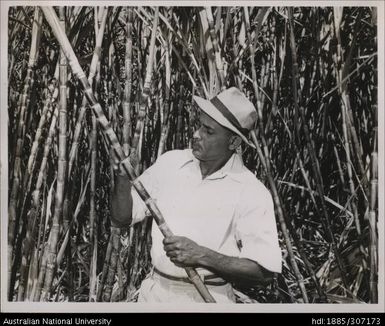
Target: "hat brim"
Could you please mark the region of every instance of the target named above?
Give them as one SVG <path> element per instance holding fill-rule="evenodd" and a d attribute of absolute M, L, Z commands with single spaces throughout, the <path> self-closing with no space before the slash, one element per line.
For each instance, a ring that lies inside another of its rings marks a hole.
<path fill-rule="evenodd" d="M 245 143 L 253 148 L 256 148 L 236 127 L 231 124 L 215 106 L 209 101 L 197 96 L 193 96 L 194 101 L 195 101 L 202 111 L 206 113 L 208 115 L 218 123 L 224 127 L 232 131 L 242 138 L 241 139 L 245 142 Z"/>

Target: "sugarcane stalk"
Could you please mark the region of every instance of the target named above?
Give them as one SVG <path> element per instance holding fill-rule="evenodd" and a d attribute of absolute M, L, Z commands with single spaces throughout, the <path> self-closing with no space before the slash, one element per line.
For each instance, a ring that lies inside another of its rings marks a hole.
<path fill-rule="evenodd" d="M 362 191 L 363 189 L 365 197 L 369 197 L 368 188 L 368 184 L 369 182 L 367 178 L 365 168 L 362 159 L 363 155 L 362 146 L 359 141 L 356 129 L 354 125 L 354 119 L 350 102 L 349 96 L 345 96 L 345 104 L 347 108 L 347 116 L 346 116 L 348 123 L 350 133 L 350 137 L 352 144 L 352 152 L 355 154 L 358 165 L 358 169 L 364 185 Z"/>
<path fill-rule="evenodd" d="M 85 104 L 81 106 L 79 110 L 78 118 L 77 118 L 75 126 L 71 145 L 68 162 L 68 175 L 71 176 L 71 174 L 79 145 L 79 141 L 82 130 L 82 124 L 84 116 L 86 112 L 86 103 L 82 103 Z"/>
<path fill-rule="evenodd" d="M 263 57 L 262 60 L 261 78 L 261 82 L 260 89 L 262 90 L 266 88 L 267 88 L 270 75 L 268 72 L 270 69 L 270 56 L 269 54 L 267 59 L 266 61 Z M 262 109 L 265 106 L 265 102 L 267 97 L 265 93 L 266 92 L 261 92 L 261 101 L 260 99 Z M 270 146 L 273 139 L 271 138 L 269 139 L 271 140 L 267 142 L 267 145 Z M 265 136 L 267 135 L 268 129 L 266 129 L 265 132 Z"/>
<path fill-rule="evenodd" d="M 213 15 L 211 9 L 211 7 L 205 7 L 206 14 L 209 27 L 209 31 L 212 44 L 215 56 L 215 64 L 220 83 L 219 85 L 219 89 L 223 91 L 226 87 L 224 73 L 223 64 L 221 56 L 220 49 L 218 43 L 217 35 L 215 29 Z M 220 7 L 217 8 L 220 9 Z"/>
<path fill-rule="evenodd" d="M 333 149 L 337 164 L 339 175 L 341 182 L 342 186 L 345 187 L 345 182 L 344 175 L 342 170 L 341 161 L 339 156 L 338 151 L 335 145 L 334 144 Z M 333 143 L 335 143 L 335 138 L 333 134 L 332 139 Z"/>
<path fill-rule="evenodd" d="M 91 118 L 92 122 L 92 128 L 90 138 L 91 161 L 90 182 L 90 235 L 89 233 L 91 247 L 92 257 L 90 269 L 90 290 L 89 301 L 94 301 L 96 296 L 95 292 L 96 282 L 97 244 L 97 232 L 95 232 L 97 225 L 97 217 L 95 203 L 96 177 L 96 168 L 97 150 L 96 146 L 97 140 L 97 123 L 96 119 L 93 114 Z"/>
<path fill-rule="evenodd" d="M 347 161 L 348 181 L 349 186 L 352 196 L 355 196 L 355 187 L 353 179 L 352 164 L 350 153 L 351 143 L 351 138 L 348 132 L 350 125 L 348 118 L 346 105 L 342 105 L 342 124 L 344 140 L 344 145 L 346 156 Z M 353 208 L 353 212 L 355 217 L 355 222 L 357 234 L 360 236 L 361 234 L 361 228 L 359 220 L 357 207 L 354 199 L 351 203 Z M 346 94 L 342 94 L 343 97 L 346 101 Z"/>
<path fill-rule="evenodd" d="M 37 221 L 37 214 L 34 212 L 32 212 L 32 218 L 29 219 L 25 238 L 23 239 L 21 253 L 22 251 L 22 257 L 20 270 L 20 274 L 18 290 L 17 301 L 24 301 L 24 292 L 27 285 L 28 277 L 30 270 L 29 259 L 30 261 L 30 253 L 33 247 L 34 243 L 34 239 Z"/>
<path fill-rule="evenodd" d="M 239 89 L 243 92 L 243 87 L 241 77 L 239 73 L 239 68 L 242 67 L 242 55 L 247 47 L 248 40 L 240 42 L 239 40 L 242 32 L 242 29 L 245 25 L 244 21 L 240 20 L 241 27 L 236 28 L 239 24 L 236 14 L 233 22 L 234 28 L 237 32 L 232 33 L 232 50 L 234 58 L 229 67 L 228 70 L 234 74 L 236 84 Z M 237 52 L 237 48 L 242 44 L 242 48 Z M 227 77 L 231 77 L 231 74 L 228 74 Z"/>
<path fill-rule="evenodd" d="M 56 101 L 58 94 L 58 86 L 54 81 L 47 89 L 47 97 L 44 104 L 39 122 L 35 135 L 34 141 L 32 146 L 28 160 L 27 167 L 28 174 L 31 175 L 36 161 L 37 153 L 42 134 L 42 130 L 46 120 L 49 120 L 50 114 L 52 111 L 52 102 Z M 57 78 L 55 75 L 54 79 L 56 80 Z"/>
<path fill-rule="evenodd" d="M 135 287 L 130 286 L 131 282 L 131 275 L 132 267 L 128 268 L 126 274 L 127 280 L 126 284 L 128 284 L 127 286 L 127 290 L 126 301 L 132 301 L 133 297 L 133 293 L 135 293 L 136 289 Z M 129 241 L 127 249 L 128 261 L 132 261 L 132 253 L 134 246 L 133 239 L 134 241 L 134 233 L 136 228 L 132 227 L 129 230 L 128 237 Z"/>
<path fill-rule="evenodd" d="M 47 260 L 47 267 L 44 282 L 44 286 L 42 290 L 41 300 L 45 301 L 50 298 L 51 288 L 53 280 L 57 267 L 56 263 L 57 259 L 57 249 L 59 238 L 59 234 L 61 226 L 61 221 L 66 180 L 67 178 L 67 81 L 68 77 L 67 68 L 67 60 L 65 55 L 61 49 L 60 56 L 60 73 L 59 77 L 60 81 L 60 88 L 59 121 L 58 167 L 57 180 L 57 186 L 55 194 L 55 204 L 50 233 L 51 237 L 51 242 L 49 242 L 49 250 Z M 65 30 L 65 7 L 59 7 L 60 25 L 63 31 Z"/>
<path fill-rule="evenodd" d="M 13 246 L 18 224 L 19 223 L 16 211 L 18 203 L 20 182 L 21 167 L 22 161 L 21 163 L 24 142 L 26 113 L 29 102 L 29 96 L 33 83 L 33 72 L 37 58 L 37 52 L 40 35 L 40 30 L 43 18 L 38 7 L 35 10 L 32 31 L 32 37 L 31 41 L 27 71 L 24 83 L 23 93 L 21 95 L 19 109 L 19 120 L 16 134 L 17 138 L 15 153 L 15 158 L 12 172 L 13 176 L 9 206 L 9 213 L 8 217 L 9 221 L 8 228 L 8 297 L 11 298 L 12 296 L 11 280 L 13 252 Z"/>
<path fill-rule="evenodd" d="M 147 274 L 149 272 L 147 271 L 143 272 L 150 264 L 151 258 L 149 258 L 151 239 L 152 219 L 148 218 L 143 221 L 142 230 L 142 235 L 145 239 L 145 241 L 142 241 L 141 246 L 140 252 L 142 252 L 143 258 L 140 263 L 139 258 L 138 261 L 139 265 L 138 272 L 136 276 L 138 282 L 140 281 L 140 277 L 144 274 L 143 273 Z M 138 258 L 140 257 L 139 255 Z"/>
<path fill-rule="evenodd" d="M 286 46 L 287 28 L 285 23 L 284 28 L 284 36 L 280 38 L 275 40 L 274 53 L 274 60 L 272 69 L 273 81 L 273 88 L 272 107 L 272 111 L 269 116 L 268 120 L 266 124 L 266 130 L 269 130 L 272 122 L 272 116 L 276 116 L 278 109 L 278 91 L 282 78 L 284 66 L 284 62 L 286 53 Z M 276 61 L 278 55 L 279 57 L 280 63 L 280 67 L 279 74 L 276 68 L 277 66 Z"/>
<path fill-rule="evenodd" d="M 111 257 L 113 246 L 113 242 L 111 239 L 108 243 L 106 251 L 105 256 L 102 273 L 98 291 L 97 296 L 97 300 L 99 303 L 102 299 L 102 297 L 104 286 L 108 272 L 109 268 L 109 264 Z M 111 232 L 110 239 L 112 238 L 112 234 Z"/>
<path fill-rule="evenodd" d="M 151 234 L 151 232 L 147 232 L 147 226 L 149 222 L 149 218 L 145 218 L 138 228 L 135 229 L 135 240 L 134 261 L 132 269 L 131 268 L 130 279 L 129 288 L 135 288 L 140 274 L 140 260 L 143 256 L 143 250 L 146 244 L 147 242 L 148 244 L 148 239 L 146 235 Z"/>
<path fill-rule="evenodd" d="M 126 40 L 125 65 L 125 69 L 126 79 L 124 87 L 123 110 L 123 148 L 125 153 L 129 153 L 129 141 L 131 133 L 131 114 L 130 110 L 131 106 L 132 79 L 132 45 L 133 15 L 133 11 L 131 7 L 128 7 L 127 10 L 126 36 Z"/>
<path fill-rule="evenodd" d="M 282 56 L 282 53 L 277 51 L 278 48 L 279 50 L 279 42 L 281 42 L 281 39 L 278 39 L 278 42 L 276 39 L 275 44 L 274 59 L 272 72 L 273 78 L 273 94 L 272 107 L 272 111 L 273 115 L 276 115 L 277 111 L 278 90 L 280 82 L 280 78 L 278 76 L 278 72 L 276 68 L 277 66 L 277 56 L 280 55 Z M 281 77 L 281 72 L 283 69 L 284 63 L 283 65 L 283 60 L 280 60 L 280 75 Z M 285 31 L 286 33 L 286 28 Z M 268 126 L 270 125 L 269 123 Z"/>
<path fill-rule="evenodd" d="M 138 114 L 136 126 L 133 139 L 132 140 L 132 148 L 137 150 L 140 136 L 142 132 L 143 126 L 143 122 L 146 112 L 146 108 L 148 103 L 148 99 L 150 94 L 150 89 L 152 78 L 154 57 L 155 53 L 155 46 L 156 34 L 158 25 L 159 11 L 159 7 L 155 7 L 155 12 L 151 37 L 149 52 L 146 73 L 145 81 L 144 82 L 142 94 L 140 100 L 140 108 Z"/>
<path fill-rule="evenodd" d="M 33 273 L 31 272 L 31 278 L 27 281 L 29 282 L 29 286 L 27 290 L 27 296 L 30 301 L 34 301 L 34 298 L 38 281 L 39 273 L 39 267 L 40 269 L 42 259 L 39 253 L 41 246 L 42 241 L 44 241 L 43 237 L 44 231 L 44 222 L 45 210 L 47 198 L 43 196 L 42 205 L 43 209 L 41 211 L 39 215 L 39 223 L 37 239 L 37 244 L 34 250 L 35 255 L 34 258 L 34 264 L 30 263 L 33 269 Z M 30 270 L 31 271 L 31 267 Z"/>
<path fill-rule="evenodd" d="M 33 288 L 33 284 L 37 281 L 38 273 L 38 252 L 37 248 L 33 248 L 32 256 L 31 261 L 31 268 L 29 268 L 28 279 L 27 287 L 25 297 L 29 300 L 31 300 L 31 296 Z"/>
<path fill-rule="evenodd" d="M 175 140 L 176 138 L 175 148 L 179 149 L 183 148 L 182 143 L 182 128 L 183 112 L 184 100 L 184 96 L 183 91 L 184 93 L 184 87 L 182 83 L 179 88 L 179 98 L 178 105 L 177 122 Z"/>
<path fill-rule="evenodd" d="M 91 120 L 90 149 L 91 153 L 90 186 L 90 231 L 89 235 L 91 247 L 90 248 L 91 253 L 90 273 L 89 277 L 90 281 L 89 294 L 89 301 L 91 302 L 96 301 L 96 285 L 97 249 L 98 239 L 96 229 L 97 231 L 97 217 L 95 200 L 96 182 L 96 176 L 97 144 L 97 123 L 95 115 L 91 113 Z M 95 33 L 100 39 L 95 41 L 95 44 L 101 46 L 101 41 L 104 31 L 104 26 L 106 22 L 107 14 L 106 16 L 107 10 L 101 9 L 103 16 L 99 21 L 98 11 L 96 7 L 94 12 L 95 22 Z M 96 83 L 99 81 L 100 69 L 94 69 L 93 72 L 97 71 Z M 94 63 L 94 67 L 97 67 L 100 58 L 95 58 L 96 63 Z M 89 79 L 90 87 L 92 87 L 92 77 L 90 73 Z M 109 102 L 112 95 L 111 88 L 109 91 Z M 111 84 L 111 77 L 108 83 Z M 95 89 L 99 88 L 97 84 Z"/>
<path fill-rule="evenodd" d="M 33 301 L 40 301 L 43 286 L 47 267 L 48 256 L 49 250 L 49 245 L 51 241 L 52 234 L 50 231 L 48 234 L 48 239 L 46 243 L 42 238 L 43 245 L 41 251 L 42 253 L 40 259 L 39 273 L 37 281 L 34 285 L 33 291 Z M 47 203 L 45 215 L 46 215 L 45 223 L 43 224 L 41 218 L 42 230 L 42 237 L 45 237 L 48 220 L 50 213 L 51 201 L 50 194 L 47 198 Z M 52 193 L 54 186 L 55 181 L 53 181 L 50 189 L 50 193 Z M 45 171 L 44 175 L 47 173 Z M 39 249 L 39 244 L 38 247 Z"/>
<path fill-rule="evenodd" d="M 79 79 L 89 102 L 107 139 L 114 151 L 116 157 L 121 161 L 121 165 L 123 169 L 130 178 L 134 187 L 151 212 L 163 235 L 167 237 L 173 235 L 159 209 L 142 184 L 137 178 L 134 169 L 130 163 L 125 157 L 123 150 L 119 143 L 116 135 L 105 116 L 101 107 L 97 101 L 89 84 L 84 72 L 81 67 L 64 31 L 62 30 L 55 12 L 52 7 L 41 7 L 47 21 L 51 27 L 57 39 L 61 45 L 72 69 L 73 74 Z M 210 294 L 201 279 L 198 273 L 193 268 L 185 267 L 186 272 L 193 283 L 206 302 L 216 302 Z"/>
<path fill-rule="evenodd" d="M 370 195 L 369 218 L 370 242 L 370 274 L 369 278 L 370 296 L 370 303 L 378 303 L 378 275 L 377 277 L 378 269 L 378 254 L 377 250 L 378 246 L 377 227 L 377 211 L 378 189 L 378 155 L 376 145 L 376 137 L 377 133 L 376 132 L 374 137 L 375 141 L 373 152 L 371 155 L 371 178 L 370 182 L 371 188 Z"/>
<path fill-rule="evenodd" d="M 86 173 L 87 177 L 86 178 L 86 182 L 82 190 L 74 212 L 73 215 L 72 219 L 66 228 L 63 228 L 65 233 L 65 235 L 62 243 L 61 244 L 59 251 L 58 249 L 57 262 L 57 266 L 60 266 L 65 252 L 65 250 L 69 240 L 69 236 L 71 232 L 71 226 L 73 225 L 74 221 L 76 221 L 80 212 L 81 207 L 83 204 L 85 200 L 85 196 L 87 192 L 89 181 L 90 183 L 90 168 L 88 167 L 85 169 L 89 172 Z"/>
<path fill-rule="evenodd" d="M 92 257 L 90 269 L 90 288 L 89 301 L 91 302 L 95 302 L 96 300 L 96 295 L 97 275 L 97 266 L 98 248 L 97 243 L 98 245 L 98 236 L 97 232 L 95 232 L 92 239 Z"/>
<path fill-rule="evenodd" d="M 151 255 L 152 237 L 151 233 L 153 221 L 151 218 L 148 218 L 146 225 L 147 230 L 146 231 L 147 234 L 146 235 L 147 238 L 145 244 L 147 244 L 147 246 L 145 252 L 145 256 L 144 260 L 146 263 L 145 267 L 146 266 L 149 266 L 151 261 Z M 147 275 L 147 272 L 146 273 Z"/>
<path fill-rule="evenodd" d="M 114 44 L 115 43 L 111 42 L 109 47 L 108 60 L 108 66 L 107 70 L 108 70 L 106 83 L 108 92 L 107 90 L 108 99 L 107 103 L 108 107 L 108 118 L 110 122 L 113 129 L 116 130 L 116 113 L 114 100 L 113 81 L 114 80 L 118 79 L 118 76 L 116 76 L 114 68 L 113 59 L 115 55 L 115 49 Z M 96 80 L 100 79 L 100 73 L 98 73 L 97 78 Z M 100 83 L 95 84 L 97 90 L 98 88 L 98 84 Z"/>
<path fill-rule="evenodd" d="M 129 280 L 128 289 L 132 289 L 136 288 L 136 284 L 138 269 L 138 260 L 139 250 L 141 253 L 141 247 L 140 238 L 141 232 L 143 229 L 144 221 L 136 227 L 134 231 L 134 237 L 135 241 L 133 244 L 134 251 L 133 260 L 132 266 L 129 275 Z"/>
<path fill-rule="evenodd" d="M 293 74 L 292 82 L 294 110 L 294 122 L 296 133 L 296 142 L 299 143 L 300 141 L 300 127 L 301 122 L 299 119 L 299 100 L 301 97 L 299 94 L 300 90 L 298 86 L 298 75 L 299 77 L 298 68 L 298 63 L 296 47 L 294 31 L 293 16 L 293 9 L 288 7 L 288 20 L 290 28 L 290 33 L 289 37 L 290 41 L 290 46 L 292 58 L 292 76 Z"/>
<path fill-rule="evenodd" d="M 122 229 L 118 228 L 111 227 L 112 249 L 107 276 L 106 285 L 104 289 L 103 297 L 103 301 L 106 302 L 110 302 L 111 298 L 112 290 L 112 288 L 114 281 L 116 270 L 119 258 L 120 246 L 120 238 L 121 230 Z"/>
<path fill-rule="evenodd" d="M 165 102 L 164 109 L 165 113 L 164 111 L 165 119 L 164 117 L 165 122 L 162 126 L 161 135 L 159 143 L 158 152 L 157 157 L 158 157 L 164 153 L 165 149 L 165 144 L 169 133 L 170 127 L 170 121 L 169 114 L 168 112 L 172 111 L 173 107 L 173 103 L 170 104 L 170 101 L 166 99 Z"/>
<path fill-rule="evenodd" d="M 46 272 L 48 256 L 48 244 L 47 242 L 44 246 L 44 251 L 41 264 L 39 273 L 35 288 L 33 291 L 33 301 L 38 302 L 36 301 L 40 301 L 44 279 Z M 50 238 L 49 236 L 48 240 L 49 242 Z"/>
<path fill-rule="evenodd" d="M 255 63 L 255 49 L 252 43 L 252 38 L 250 28 L 250 22 L 248 8 L 244 6 L 244 19 L 246 31 L 249 42 L 250 57 L 252 77 L 253 88 L 257 102 L 256 107 L 257 107 L 258 119 L 259 128 L 263 127 L 262 121 L 263 121 L 262 115 L 262 111 L 261 98 L 259 93 L 259 89 L 258 85 L 257 78 Z M 269 159 L 269 155 L 265 152 L 265 157 L 267 161 Z"/>

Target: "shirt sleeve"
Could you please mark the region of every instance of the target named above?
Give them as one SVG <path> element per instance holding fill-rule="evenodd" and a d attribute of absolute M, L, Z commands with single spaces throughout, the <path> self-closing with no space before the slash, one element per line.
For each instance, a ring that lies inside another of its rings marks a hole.
<path fill-rule="evenodd" d="M 235 227 L 235 236 L 238 243 L 240 243 L 240 258 L 246 258 L 254 261 L 268 270 L 274 272 L 281 273 L 281 251 L 279 246 L 277 229 L 274 211 L 274 207 L 271 195 L 265 187 L 261 185 L 249 187 L 248 186 L 240 201 Z"/>

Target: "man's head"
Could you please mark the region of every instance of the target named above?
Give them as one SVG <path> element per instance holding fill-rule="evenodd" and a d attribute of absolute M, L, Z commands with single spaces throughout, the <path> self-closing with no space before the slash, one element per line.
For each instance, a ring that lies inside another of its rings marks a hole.
<path fill-rule="evenodd" d="M 194 133 L 192 146 L 193 154 L 196 158 L 202 161 L 207 161 L 218 160 L 224 157 L 230 156 L 239 145 L 241 144 L 242 140 L 237 134 L 221 125 L 202 110 L 199 116 L 199 127 Z"/>
<path fill-rule="evenodd" d="M 193 154 L 199 159 L 203 160 L 208 158 L 213 159 L 219 155 L 227 155 L 232 153 L 243 141 L 250 146 L 255 147 L 249 142 L 247 138 L 249 131 L 253 128 L 256 121 L 257 114 L 253 105 L 246 97 L 245 95 L 236 88 L 232 87 L 222 92 L 210 100 L 206 100 L 194 95 L 194 99 L 201 109 L 200 120 L 200 129 L 194 133 L 193 148 Z"/>

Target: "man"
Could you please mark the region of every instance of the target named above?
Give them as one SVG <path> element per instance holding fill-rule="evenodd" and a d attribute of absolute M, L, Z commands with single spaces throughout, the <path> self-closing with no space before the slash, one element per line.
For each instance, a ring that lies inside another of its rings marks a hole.
<path fill-rule="evenodd" d="M 139 178 L 158 206 L 175 236 L 163 238 L 158 228 L 154 226 L 152 231 L 153 243 L 151 253 L 154 271 L 142 282 L 138 302 L 172 302 L 176 303 L 203 302 L 201 296 L 189 280 L 183 267 L 195 267 L 216 302 L 225 303 L 236 302 L 232 285 L 253 286 L 270 282 L 274 272 L 281 272 L 281 254 L 279 246 L 272 198 L 268 191 L 243 164 L 242 159 L 237 150 L 243 141 L 248 145 L 254 147 L 247 139 L 248 132 L 253 128 L 256 120 L 256 112 L 253 105 L 242 92 L 233 87 L 224 91 L 209 101 L 194 95 L 194 99 L 200 108 L 200 127 L 194 134 L 192 149 L 170 151 L 159 157 L 155 164 L 145 171 Z M 121 175 L 117 180 L 112 199 L 112 221 L 114 225 L 124 227 L 142 220 L 149 212 L 134 189 L 131 193 L 130 183 Z"/>

